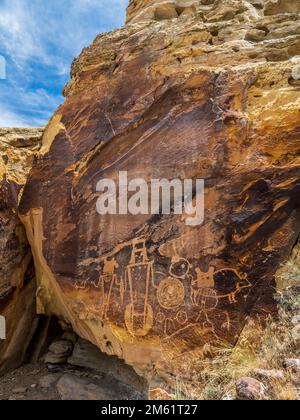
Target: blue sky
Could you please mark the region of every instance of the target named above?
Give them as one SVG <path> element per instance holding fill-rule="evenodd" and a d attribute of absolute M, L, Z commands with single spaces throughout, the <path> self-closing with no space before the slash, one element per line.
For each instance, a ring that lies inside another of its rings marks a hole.
<path fill-rule="evenodd" d="M 70 65 L 74 57 L 78 55 L 83 48 L 91 43 L 98 33 L 109 31 L 124 24 L 126 7 L 129 0 L 0 0 L 0 68 L 2 56 L 6 63 L 6 79 L 2 80 L 0 71 L 0 126 L 4 127 L 37 126 L 45 125 L 57 107 L 63 100 L 61 93 L 63 87 L 69 79 Z"/>

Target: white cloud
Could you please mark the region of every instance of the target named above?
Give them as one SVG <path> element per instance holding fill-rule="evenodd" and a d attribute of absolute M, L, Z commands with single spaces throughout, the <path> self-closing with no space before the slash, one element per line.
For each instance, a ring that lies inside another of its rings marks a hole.
<path fill-rule="evenodd" d="M 34 122 L 26 119 L 15 113 L 10 110 L 5 109 L 5 108 L 0 105 L 0 127 L 29 127 L 34 126 Z"/>
<path fill-rule="evenodd" d="M 0 9 L 0 44 L 5 51 L 21 68 L 27 59 L 38 58 L 43 64 L 55 66 L 66 71 L 66 61 L 62 65 L 58 57 L 62 58 L 67 54 L 75 55 L 100 32 L 121 24 L 124 19 L 127 0 L 52 0 L 48 2 L 41 0 L 3 0 Z M 98 24 L 95 20 L 99 18 Z"/>
<path fill-rule="evenodd" d="M 128 1 L 122 0 L 0 0 L 0 53 L 6 57 L 8 62 L 8 76 L 5 84 L 0 83 L 0 125 L 15 126 L 44 124 L 62 99 L 59 92 L 67 80 L 72 59 L 100 33 L 122 25 L 125 18 L 125 11 Z"/>

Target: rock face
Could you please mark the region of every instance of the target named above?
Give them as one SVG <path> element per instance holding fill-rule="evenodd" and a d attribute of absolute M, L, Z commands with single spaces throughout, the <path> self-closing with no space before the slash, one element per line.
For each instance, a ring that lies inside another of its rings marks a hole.
<path fill-rule="evenodd" d="M 199 16 L 204 22 L 229 21 L 235 18 L 238 21 L 246 20 L 247 22 L 260 19 L 264 16 L 269 16 L 287 13 L 300 13 L 300 5 L 298 1 L 292 0 L 225 0 L 195 0 L 131 0 L 127 12 L 127 23 L 133 23 L 154 20 L 159 21 L 163 20 L 195 15 Z"/>
<path fill-rule="evenodd" d="M 265 388 L 263 384 L 255 379 L 251 378 L 243 378 L 238 381 L 236 385 L 237 393 L 239 399 L 246 400 L 262 400 L 265 392 Z"/>
<path fill-rule="evenodd" d="M 292 1 L 132 1 L 128 9 L 128 25 L 124 28 L 98 37 L 72 64 L 72 79 L 65 89 L 66 101 L 57 111 L 45 131 L 41 150 L 24 192 L 20 211 L 34 255 L 38 282 L 38 313 L 55 314 L 69 322 L 80 336 L 97 345 L 103 352 L 120 357 L 138 371 L 150 376 L 155 372 L 164 377 L 180 374 L 190 376 L 194 358 L 200 357 L 219 340 L 235 344 L 247 316 L 273 312 L 274 273 L 290 254 L 300 232 L 300 141 L 299 115 L 300 99 L 300 20 L 298 2 Z M 187 226 L 186 216 L 170 214 L 162 215 L 99 215 L 96 208 L 100 194 L 95 187 L 102 178 L 118 181 L 120 171 L 128 171 L 128 179 L 142 178 L 149 183 L 153 179 L 205 179 L 205 221 L 199 226 Z"/>
<path fill-rule="evenodd" d="M 0 314 L 5 317 L 7 337 L 5 341 L 0 340 L 0 371 L 16 366 L 23 361 L 24 356 L 35 326 L 35 283 L 32 256 L 26 236 L 25 230 L 18 217 L 17 209 L 20 196 L 33 162 L 34 156 L 38 149 L 42 133 L 41 129 L 0 129 L 0 195 L 1 199 L 0 214 Z"/>

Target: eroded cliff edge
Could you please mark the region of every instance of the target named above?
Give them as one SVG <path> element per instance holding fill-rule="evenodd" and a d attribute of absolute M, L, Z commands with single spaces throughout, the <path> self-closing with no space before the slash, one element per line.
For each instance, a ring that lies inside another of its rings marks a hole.
<path fill-rule="evenodd" d="M 6 340 L 0 341 L 0 372 L 19 366 L 24 360 L 27 348 L 37 326 L 35 297 L 36 287 L 32 255 L 24 228 L 18 216 L 18 204 L 25 184 L 34 160 L 39 148 L 43 129 L 10 129 L 0 128 L 0 196 L 1 200 L 0 213 L 0 314 L 6 318 Z"/>
<path fill-rule="evenodd" d="M 264 316 L 276 309 L 272 297 L 276 287 L 274 274 L 290 254 L 300 234 L 300 168 L 299 145 L 300 15 L 294 2 L 233 1 L 194 2 L 193 12 L 170 15 L 136 15 L 134 10 L 148 10 L 150 2 L 130 2 L 128 24 L 125 28 L 98 37 L 72 64 L 72 80 L 65 89 L 66 101 L 57 111 L 44 133 L 42 147 L 24 192 L 20 211 L 34 255 L 38 282 L 38 313 L 55 314 L 71 324 L 78 334 L 94 343 L 104 352 L 118 356 L 150 378 L 155 372 L 166 378 L 189 375 L 193 357 L 202 357 L 207 344 L 214 345 L 220 340 L 234 345 L 248 316 Z M 183 217 L 171 215 L 152 217 L 143 215 L 99 216 L 96 211 L 96 184 L 102 178 L 118 179 L 119 171 L 128 171 L 128 178 L 204 178 L 206 183 L 205 224 L 188 228 Z M 160 6 L 179 2 L 154 2 Z"/>

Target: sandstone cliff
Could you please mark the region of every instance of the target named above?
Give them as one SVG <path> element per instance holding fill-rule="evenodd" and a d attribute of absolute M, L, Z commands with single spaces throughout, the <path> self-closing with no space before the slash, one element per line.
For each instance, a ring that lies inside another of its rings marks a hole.
<path fill-rule="evenodd" d="M 0 128 L 0 196 L 1 200 L 0 213 L 0 315 L 5 316 L 7 337 L 5 341 L 0 340 L 0 371 L 17 366 L 23 362 L 27 347 L 34 332 L 36 315 L 35 300 L 35 290 L 36 290 L 31 250 L 26 237 L 25 230 L 18 217 L 18 203 L 39 146 L 42 133 L 42 129 L 6 129 Z"/>
<path fill-rule="evenodd" d="M 232 345 L 236 342 L 248 316 L 261 317 L 276 310 L 272 297 L 276 286 L 273 275 L 290 254 L 300 232 L 300 145 L 299 141 L 300 27 L 299 2 L 278 0 L 229 1 L 130 1 L 128 23 L 123 29 L 99 36 L 72 64 L 72 79 L 65 89 L 66 101 L 57 111 L 45 131 L 40 152 L 25 189 L 19 210 L 34 254 L 38 285 L 37 298 L 39 313 L 54 314 L 70 323 L 77 333 L 95 344 L 104 352 L 118 356 L 150 378 L 156 375 L 170 380 L 178 375 L 191 377 L 193 358 L 205 357 L 208 347 L 223 341 Z M 118 179 L 119 171 L 128 171 L 129 178 L 205 179 L 205 222 L 201 226 L 189 227 L 181 215 L 137 215 L 99 216 L 96 210 L 97 197 L 96 186 L 100 178 Z"/>

